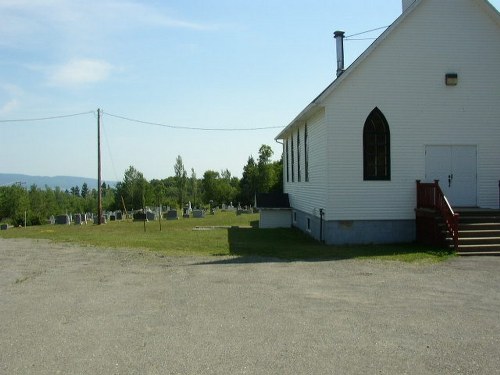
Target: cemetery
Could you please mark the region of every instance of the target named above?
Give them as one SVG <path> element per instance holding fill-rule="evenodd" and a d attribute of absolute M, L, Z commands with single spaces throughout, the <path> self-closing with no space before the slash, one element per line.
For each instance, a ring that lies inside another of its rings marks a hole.
<path fill-rule="evenodd" d="M 101 218 L 101 224 L 127 221 L 138 222 L 152 222 L 162 220 L 170 221 L 174 220 L 195 218 L 193 219 L 202 219 L 206 218 L 207 210 L 199 208 L 193 209 L 190 203 L 181 210 L 182 214 L 179 213 L 179 210 L 168 207 L 161 208 L 159 207 L 149 208 L 131 211 L 130 213 L 124 213 L 120 210 L 116 211 L 104 211 Z M 50 225 L 69 225 L 71 224 L 81 226 L 91 223 L 98 225 L 97 215 L 89 212 L 85 213 L 74 213 L 51 216 L 45 222 Z M 211 207 L 210 214 L 215 216 L 216 212 L 235 215 L 250 214 L 256 213 L 255 209 L 244 207 L 228 205 L 223 204 L 219 207 Z M 6 224 L 2 226 L 2 230 L 7 230 Z"/>

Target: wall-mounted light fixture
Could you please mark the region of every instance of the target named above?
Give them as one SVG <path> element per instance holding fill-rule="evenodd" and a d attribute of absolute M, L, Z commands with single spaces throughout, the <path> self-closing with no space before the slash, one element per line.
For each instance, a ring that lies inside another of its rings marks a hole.
<path fill-rule="evenodd" d="M 458 83 L 458 74 L 456 73 L 447 73 L 445 76 L 445 84 L 448 86 L 456 86 Z"/>

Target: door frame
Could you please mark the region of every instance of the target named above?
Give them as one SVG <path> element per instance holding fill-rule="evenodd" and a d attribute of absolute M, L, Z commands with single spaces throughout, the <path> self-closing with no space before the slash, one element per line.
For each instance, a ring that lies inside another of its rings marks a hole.
<path fill-rule="evenodd" d="M 425 181 L 434 180 L 440 180 L 440 185 L 443 191 L 449 200 L 452 206 L 465 207 L 476 207 L 478 199 L 478 189 L 477 172 L 478 168 L 477 155 L 478 146 L 473 144 L 428 144 L 424 146 L 425 152 L 424 158 Z M 431 160 L 428 150 L 433 148 L 443 156 L 449 158 L 438 162 Z M 465 154 L 470 153 L 470 156 L 474 155 L 474 160 L 469 164 L 463 159 L 464 154 L 459 151 L 466 151 Z M 439 167 L 434 171 L 429 169 L 430 165 Z"/>

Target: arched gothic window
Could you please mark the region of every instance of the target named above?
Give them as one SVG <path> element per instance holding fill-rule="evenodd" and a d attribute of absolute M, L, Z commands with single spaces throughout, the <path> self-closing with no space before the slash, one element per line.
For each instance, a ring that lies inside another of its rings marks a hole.
<path fill-rule="evenodd" d="M 363 142 L 364 180 L 390 180 L 391 176 L 390 169 L 390 133 L 389 126 L 385 117 L 379 109 L 375 108 L 366 119 L 363 131 Z"/>

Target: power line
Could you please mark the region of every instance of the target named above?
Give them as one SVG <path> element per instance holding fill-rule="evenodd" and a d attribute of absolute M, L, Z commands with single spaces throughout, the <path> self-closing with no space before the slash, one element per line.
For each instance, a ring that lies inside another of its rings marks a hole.
<path fill-rule="evenodd" d="M 345 38 L 345 41 L 362 41 L 371 40 L 375 40 L 378 38 Z"/>
<path fill-rule="evenodd" d="M 257 127 L 249 128 L 214 128 L 194 127 L 170 125 L 163 123 L 153 122 L 135 119 L 119 115 L 112 114 L 107 112 L 101 111 L 101 115 L 105 114 L 112 117 L 132 122 L 148 125 L 163 127 L 174 129 L 187 130 L 210 131 L 234 132 L 237 131 L 253 131 L 275 129 L 281 129 L 282 126 Z M 35 118 L 8 119 L 4 120 L 0 120 L 0 123 L 25 122 L 34 122 L 67 118 L 91 114 L 96 115 L 95 111 L 84 112 L 64 115 Z"/>
<path fill-rule="evenodd" d="M 64 115 L 54 116 L 38 118 L 32 118 L 14 119 L 0 120 L 0 123 L 17 122 L 29 122 L 42 121 L 58 119 L 80 116 L 84 115 L 93 114 L 96 112 L 94 111 L 89 111 L 85 112 L 79 113 Z"/>
<path fill-rule="evenodd" d="M 211 131 L 252 131 L 274 129 L 281 129 L 283 126 L 260 127 L 248 128 L 208 128 L 196 127 L 178 126 L 161 123 L 152 122 L 129 118 L 124 116 L 117 115 L 111 114 L 107 112 L 101 112 L 104 114 L 116 118 L 132 122 L 143 124 L 163 127 L 175 129 L 188 130 Z"/>
<path fill-rule="evenodd" d="M 369 30 L 354 34 L 346 36 L 345 39 L 351 38 L 357 36 L 372 32 L 388 28 L 390 26 L 382 26 L 384 27 L 380 27 L 373 29 Z"/>

